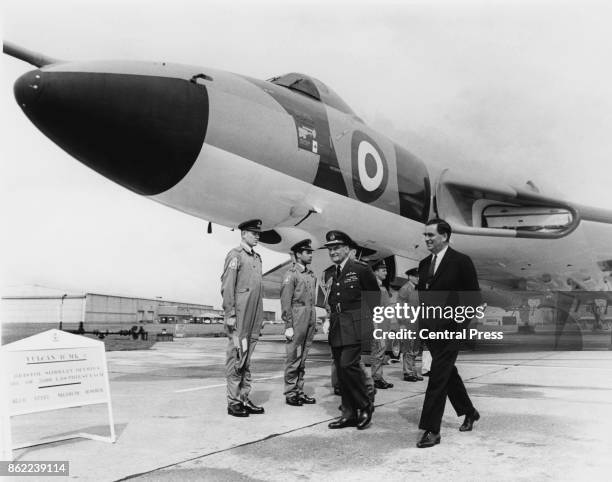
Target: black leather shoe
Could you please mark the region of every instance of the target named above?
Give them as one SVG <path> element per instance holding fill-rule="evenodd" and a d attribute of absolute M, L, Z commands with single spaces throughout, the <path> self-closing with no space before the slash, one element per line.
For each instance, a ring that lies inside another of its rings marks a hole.
<path fill-rule="evenodd" d="M 240 404 L 231 404 L 233 405 L 228 405 L 227 410 L 228 414 L 232 416 L 239 417 L 247 417 L 250 415 L 249 414 L 245 408 Z"/>
<path fill-rule="evenodd" d="M 341 396 L 341 392 L 339 388 L 335 387 L 334 388 L 334 395 Z"/>
<path fill-rule="evenodd" d="M 373 400 L 372 402 L 371 407 L 372 414 L 373 413 L 375 412 L 375 408 L 373 404 Z M 343 406 L 341 405 L 339 405 L 338 408 L 339 411 L 343 412 Z"/>
<path fill-rule="evenodd" d="M 472 431 L 475 420 L 476 421 L 480 419 L 480 415 L 478 411 L 474 409 L 473 413 L 469 415 L 466 415 L 463 424 L 460 426 L 459 431 L 463 432 L 468 431 Z"/>
<path fill-rule="evenodd" d="M 429 431 L 425 431 L 419 442 L 415 445 L 419 448 L 428 448 L 440 443 L 441 437 L 439 433 L 434 433 Z"/>
<path fill-rule="evenodd" d="M 303 405 L 303 401 L 297 396 L 293 396 L 291 397 L 287 397 L 286 400 L 286 404 L 293 406 L 301 406 Z"/>
<path fill-rule="evenodd" d="M 328 428 L 333 429 L 339 429 L 347 427 L 352 427 L 357 426 L 357 420 L 355 419 L 349 419 L 342 417 L 340 417 L 340 418 L 328 424 Z"/>
<path fill-rule="evenodd" d="M 257 406 L 254 404 L 248 399 L 247 398 L 244 402 L 243 400 L 243 406 L 249 414 L 263 414 L 265 411 L 263 407 L 261 406 Z"/>
<path fill-rule="evenodd" d="M 422 375 L 424 377 L 428 377 L 430 376 L 430 372 L 428 370 L 427 372 L 423 372 Z"/>
<path fill-rule="evenodd" d="M 420 380 L 414 375 L 404 375 L 403 380 L 409 382 L 416 382 Z M 422 381 L 422 378 L 421 379 Z"/>
<path fill-rule="evenodd" d="M 299 400 L 304 404 L 314 404 L 316 403 L 316 399 L 305 394 L 301 394 L 299 397 Z"/>
<path fill-rule="evenodd" d="M 391 383 L 389 383 L 384 380 L 377 380 L 374 382 L 374 386 L 379 389 L 386 389 L 393 388 L 394 385 Z"/>
<path fill-rule="evenodd" d="M 361 410 L 358 418 L 357 429 L 360 430 L 367 428 L 371 421 L 373 412 L 373 406 L 369 404 L 369 406 Z"/>

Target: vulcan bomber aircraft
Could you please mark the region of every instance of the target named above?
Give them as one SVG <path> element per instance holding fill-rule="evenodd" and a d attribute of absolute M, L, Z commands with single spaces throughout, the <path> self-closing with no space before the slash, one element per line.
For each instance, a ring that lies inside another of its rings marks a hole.
<path fill-rule="evenodd" d="M 453 246 L 472 257 L 487 298 L 500 291 L 525 290 L 567 290 L 610 291 L 612 283 L 612 211 L 579 205 L 541 192 L 532 181 L 512 185 L 481 178 L 478 173 L 467 173 L 451 163 L 443 166 L 429 164 L 367 125 L 328 85 L 308 75 L 291 73 L 264 80 L 205 67 L 156 62 L 100 61 L 66 61 L 53 59 L 4 42 L 4 52 L 38 67 L 17 79 L 14 86 L 15 99 L 29 120 L 44 134 L 74 158 L 109 179 L 141 195 L 214 224 L 234 228 L 247 219 L 262 218 L 265 230 L 259 242 L 272 250 L 288 252 L 291 245 L 309 236 L 315 247 L 323 244 L 326 231 L 337 228 L 350 234 L 359 245 L 362 258 L 370 260 L 386 259 L 393 278 L 414 265 L 426 254 L 422 240 L 423 223 L 434 216 L 446 219 L 453 227 Z M 288 262 L 266 274 L 267 295 L 275 297 Z M 329 263 L 326 251 L 318 250 L 313 265 L 319 270 Z"/>

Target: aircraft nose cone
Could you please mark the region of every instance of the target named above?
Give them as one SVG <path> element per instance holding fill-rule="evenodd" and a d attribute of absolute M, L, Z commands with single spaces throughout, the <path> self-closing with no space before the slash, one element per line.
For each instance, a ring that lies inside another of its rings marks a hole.
<path fill-rule="evenodd" d="M 14 95 L 19 105 L 23 108 L 27 105 L 29 105 L 35 101 L 39 95 L 41 88 L 41 77 L 39 69 L 34 71 L 30 71 L 18 78 L 14 85 Z"/>
<path fill-rule="evenodd" d="M 170 189 L 188 173 L 198 156 L 205 138 L 208 120 L 208 96 L 205 86 L 177 78 L 149 75 L 71 71 L 36 70 L 25 74 L 16 81 L 14 88 L 16 100 L 29 119 L 47 136 L 67 152 L 89 167 L 120 184 L 140 194 L 155 195 Z"/>

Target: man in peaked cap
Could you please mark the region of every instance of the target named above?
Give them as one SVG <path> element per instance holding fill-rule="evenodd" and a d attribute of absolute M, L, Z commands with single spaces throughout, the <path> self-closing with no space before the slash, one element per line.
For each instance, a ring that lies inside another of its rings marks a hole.
<path fill-rule="evenodd" d="M 403 381 L 413 382 L 422 381 L 423 379 L 416 364 L 416 358 L 420 350 L 422 343 L 421 339 L 417 335 L 413 339 L 401 340 L 400 347 L 400 351 L 402 355 Z M 397 301 L 400 305 L 419 306 L 419 299 L 417 290 L 418 280 L 418 268 L 413 268 L 405 272 L 408 281 L 399 289 Z M 419 330 L 418 320 L 411 320 L 401 319 L 400 324 L 401 327 L 418 334 Z M 425 349 L 423 353 L 423 360 L 426 356 L 427 350 Z"/>
<path fill-rule="evenodd" d="M 309 268 L 312 258 L 313 249 L 309 238 L 295 244 L 291 249 L 296 260 L 287 272 L 281 286 L 280 295 L 282 318 L 286 325 L 285 335 L 287 340 L 286 348 L 285 381 L 285 391 L 286 403 L 293 406 L 299 406 L 316 403 L 315 398 L 309 396 L 304 393 L 304 379 L 306 359 L 314 336 L 316 324 L 316 310 L 315 306 L 316 296 L 316 279 L 314 274 Z"/>
<path fill-rule="evenodd" d="M 263 290 L 261 257 L 252 248 L 258 244 L 262 221 L 257 219 L 241 223 L 238 227 L 241 231 L 241 244 L 229 252 L 225 260 L 223 273 L 221 277 L 224 317 L 228 338 L 226 357 L 226 369 L 228 414 L 237 417 L 246 417 L 252 414 L 264 414 L 264 408 L 256 405 L 248 399 L 251 388 L 250 360 L 261 330 L 263 319 Z"/>
<path fill-rule="evenodd" d="M 350 248 L 354 243 L 348 235 L 340 231 L 329 231 L 326 236 L 326 245 L 333 264 L 324 271 L 324 281 L 330 315 L 329 342 L 331 346 L 342 398 L 342 416 L 328 425 L 332 429 L 339 429 L 355 425 L 359 429 L 365 429 L 371 421 L 373 406 L 369 399 L 360 362 L 362 352 L 369 353 L 371 348 L 372 330 L 372 309 L 379 303 L 380 293 L 374 274 L 368 266 L 350 259 L 349 254 Z"/>
<path fill-rule="evenodd" d="M 372 341 L 371 366 L 371 370 L 375 388 L 380 389 L 386 389 L 393 388 L 394 385 L 384 380 L 383 375 L 383 368 L 386 351 L 386 340 L 373 338 Z M 381 306 L 392 306 L 392 297 L 390 292 L 385 284 L 388 272 L 385 261 L 381 259 L 374 264 L 373 271 L 376 277 L 379 288 L 381 292 Z M 387 324 L 383 329 L 389 329 Z"/>

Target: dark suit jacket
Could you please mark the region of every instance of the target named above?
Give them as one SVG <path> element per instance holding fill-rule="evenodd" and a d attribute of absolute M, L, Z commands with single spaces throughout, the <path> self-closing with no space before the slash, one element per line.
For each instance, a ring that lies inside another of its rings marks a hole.
<path fill-rule="evenodd" d="M 329 343 L 333 347 L 361 344 L 363 353 L 370 353 L 373 327 L 372 322 L 372 309 L 380 303 L 380 291 L 376 278 L 368 264 L 349 259 L 341 272 L 340 278 L 336 279 L 335 273 L 336 267 L 335 263 L 324 271 L 324 279 L 326 287 L 329 292 L 327 303 L 331 312 L 330 320 Z"/>
<path fill-rule="evenodd" d="M 433 278 L 428 282 L 427 278 L 431 262 L 433 258 L 431 255 L 421 261 L 419 265 L 419 282 L 418 286 L 420 301 L 426 305 L 444 308 L 449 307 L 455 308 L 460 306 L 476 308 L 482 301 L 476 271 L 472 261 L 468 256 L 448 247 Z M 460 330 L 467 327 L 470 320 L 466 320 L 460 323 L 450 319 L 435 317 L 433 318 L 421 318 L 420 326 L 433 331 L 452 330 Z"/>

